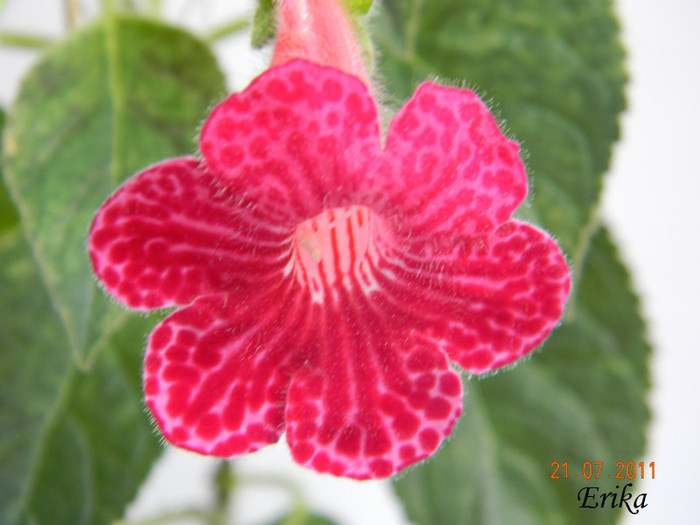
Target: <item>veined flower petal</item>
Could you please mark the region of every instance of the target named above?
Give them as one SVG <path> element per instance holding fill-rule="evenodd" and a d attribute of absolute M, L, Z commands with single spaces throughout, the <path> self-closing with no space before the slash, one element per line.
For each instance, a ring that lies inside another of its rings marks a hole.
<path fill-rule="evenodd" d="M 321 472 L 359 479 L 386 477 L 432 454 L 450 432 L 462 408 L 462 390 L 459 376 L 450 369 L 445 355 L 415 338 L 401 318 L 392 315 L 392 309 L 382 308 L 381 294 L 374 292 L 366 296 L 360 286 L 349 287 L 337 286 L 332 300 L 316 307 L 315 317 L 318 321 L 308 347 L 312 359 L 293 375 L 287 401 L 287 439 L 295 461 Z"/>
<path fill-rule="evenodd" d="M 310 302 L 297 293 L 295 280 L 287 280 L 284 285 L 233 298 L 226 294 L 203 297 L 172 314 L 155 328 L 149 339 L 144 370 L 144 386 L 147 403 L 164 435 L 174 444 L 203 454 L 230 457 L 246 454 L 278 440 L 285 427 L 284 414 L 290 377 L 309 357 L 301 352 L 297 344 L 313 326 L 309 318 Z"/>
<path fill-rule="evenodd" d="M 526 223 L 512 220 L 502 225 L 493 235 L 484 239 L 466 240 L 445 252 L 395 252 L 383 260 L 383 265 L 375 273 L 378 286 L 394 306 L 410 315 L 409 321 L 423 339 L 431 341 L 454 361 L 471 373 L 483 373 L 508 364 L 530 352 L 548 336 L 561 317 L 570 287 L 570 275 L 566 262 L 557 245 L 546 233 Z"/>
<path fill-rule="evenodd" d="M 278 279 L 289 259 L 291 231 L 273 227 L 270 223 L 259 220 L 244 201 L 216 182 L 195 158 L 180 158 L 154 165 L 130 180 L 114 193 L 100 209 L 92 224 L 88 245 L 94 271 L 111 294 L 131 307 L 145 310 L 189 303 L 198 296 L 225 291 L 230 293 L 253 284 L 258 288 L 262 282 Z"/>
<path fill-rule="evenodd" d="M 144 375 L 146 401 L 166 439 L 184 448 L 221 457 L 239 456 L 278 440 L 285 429 L 294 459 L 315 470 L 360 479 L 385 477 L 432 454 L 450 432 L 463 404 L 460 377 L 448 367 L 448 358 L 474 374 L 492 370 L 524 356 L 544 340 L 560 318 L 570 286 L 568 267 L 555 241 L 539 229 L 510 218 L 526 194 L 527 184 L 517 145 L 503 136 L 485 107 L 472 92 L 425 83 L 391 123 L 385 147 L 381 149 L 376 107 L 364 83 L 349 74 L 296 59 L 271 69 L 215 108 L 200 136 L 203 161 L 184 157 L 150 167 L 117 190 L 96 215 L 88 244 L 95 272 L 114 297 L 140 310 L 186 304 L 158 325 L 149 338 Z"/>
<path fill-rule="evenodd" d="M 206 296 L 172 314 L 156 328 L 149 339 L 144 374 L 146 401 L 165 436 L 176 445 L 205 454 L 226 457 L 242 455 L 277 441 L 284 430 L 295 460 L 319 471 L 361 479 L 385 477 L 432 454 L 450 431 L 463 406 L 460 377 L 449 368 L 445 354 L 416 337 L 411 328 L 382 303 L 381 293 L 367 292 L 354 278 L 333 284 L 324 303 L 313 302 L 295 278 L 287 278 L 278 286 L 237 297 L 235 301 L 225 294 Z"/>

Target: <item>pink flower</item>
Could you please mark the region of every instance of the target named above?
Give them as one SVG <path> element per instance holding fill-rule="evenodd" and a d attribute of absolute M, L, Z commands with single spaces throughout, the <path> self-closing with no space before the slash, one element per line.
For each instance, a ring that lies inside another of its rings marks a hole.
<path fill-rule="evenodd" d="M 201 132 L 202 160 L 189 157 L 165 161 L 145 170 L 117 190 L 98 212 L 91 229 L 88 249 L 97 275 L 111 294 L 134 309 L 179 307 L 149 335 L 143 379 L 147 404 L 164 436 L 175 445 L 212 456 L 229 457 L 247 454 L 285 437 L 296 462 L 318 471 L 361 479 L 386 477 L 432 454 L 450 432 L 462 409 L 462 384 L 450 361 L 475 374 L 496 369 L 524 356 L 544 340 L 560 318 L 569 289 L 569 271 L 557 244 L 543 231 L 509 217 L 526 195 L 527 182 L 516 144 L 504 137 L 483 103 L 470 91 L 424 83 L 393 119 L 382 147 L 376 106 L 364 83 L 343 71 L 296 59 L 262 73 L 244 92 L 232 95 L 214 109 Z"/>

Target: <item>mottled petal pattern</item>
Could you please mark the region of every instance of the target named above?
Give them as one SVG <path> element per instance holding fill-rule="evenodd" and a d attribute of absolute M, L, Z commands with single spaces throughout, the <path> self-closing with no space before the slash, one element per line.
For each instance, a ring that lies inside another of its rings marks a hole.
<path fill-rule="evenodd" d="M 204 454 L 228 458 L 252 452 L 286 435 L 294 460 L 319 472 L 360 479 L 387 477 L 433 453 L 449 434 L 462 409 L 462 384 L 450 361 L 472 373 L 488 372 L 524 356 L 546 338 L 562 314 L 570 284 L 569 268 L 555 241 L 537 228 L 510 218 L 527 193 L 527 182 L 516 144 L 505 137 L 481 101 L 472 92 L 425 83 L 390 124 L 385 147 L 381 148 L 376 105 L 362 81 L 339 70 L 294 59 L 261 75 L 244 91 L 219 104 L 203 127 L 200 146 L 204 159 L 180 158 L 154 165 L 121 186 L 96 214 L 88 244 L 95 272 L 110 293 L 133 308 L 181 307 L 159 324 L 148 339 L 144 372 L 146 402 L 162 432 L 171 443 Z"/>
<path fill-rule="evenodd" d="M 225 294 L 204 297 L 172 314 L 157 327 L 149 338 L 144 375 L 146 401 L 165 436 L 174 444 L 200 453 L 224 457 L 235 456 L 251 452 L 278 440 L 285 427 L 284 415 L 287 389 L 292 372 L 308 359 L 292 342 L 298 337 L 304 338 L 304 328 L 308 328 L 309 302 L 300 300 L 292 280 L 289 287 L 272 289 L 255 294 L 233 298 Z"/>
<path fill-rule="evenodd" d="M 421 336 L 446 352 L 450 358 L 471 373 L 479 374 L 509 364 L 537 347 L 558 323 L 564 308 L 570 287 L 570 276 L 567 264 L 556 243 L 544 232 L 528 224 L 517 221 L 507 221 L 489 238 L 477 240 L 466 240 L 449 252 L 431 253 L 429 257 L 420 256 L 419 250 L 396 253 L 385 258 L 376 276 L 379 288 L 396 307 L 411 313 L 413 326 L 420 327 Z"/>
<path fill-rule="evenodd" d="M 391 196 L 391 205 L 385 213 L 398 216 L 398 226 L 426 242 L 467 237 L 483 237 L 489 235 L 508 219 L 527 194 L 527 182 L 524 168 L 518 154 L 518 145 L 508 139 L 501 133 L 495 120 L 481 100 L 471 91 L 423 83 L 412 97 L 393 119 L 388 132 L 383 166 L 374 184 Z"/>
<path fill-rule="evenodd" d="M 90 233 L 88 248 L 95 272 L 110 293 L 132 308 L 147 309 L 188 304 L 198 296 L 224 291 L 231 293 L 240 288 L 278 278 L 288 261 L 290 231 L 259 220 L 246 210 L 245 202 L 217 183 L 195 158 L 180 158 L 155 165 L 130 180 L 114 193 L 100 209 L 95 218 Z"/>
<path fill-rule="evenodd" d="M 314 332 L 311 344 L 313 360 L 294 375 L 289 392 L 286 416 L 288 441 L 295 461 L 319 471 L 358 479 L 381 478 L 386 477 L 432 454 L 449 433 L 462 408 L 462 390 L 459 376 L 449 368 L 444 354 L 414 338 L 404 319 L 391 314 L 392 309 L 380 310 L 381 298 L 375 296 L 365 297 L 360 286 L 353 289 L 339 288 L 333 299 L 317 315 L 322 321 Z"/>
<path fill-rule="evenodd" d="M 267 72 L 254 80 L 244 92 L 233 94 L 215 108 L 202 130 L 200 146 L 208 167 L 230 186 L 236 194 L 247 198 L 263 213 L 268 213 L 280 223 L 300 222 L 319 214 L 326 208 L 352 204 L 350 198 L 357 190 L 359 182 L 373 167 L 380 152 L 379 127 L 376 106 L 365 85 L 358 79 L 335 69 L 295 60 Z"/>

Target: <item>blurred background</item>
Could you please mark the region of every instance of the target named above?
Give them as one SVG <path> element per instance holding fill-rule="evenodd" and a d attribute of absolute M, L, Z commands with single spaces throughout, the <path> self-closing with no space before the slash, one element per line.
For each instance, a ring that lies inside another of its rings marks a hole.
<path fill-rule="evenodd" d="M 698 408 L 700 361 L 700 287 L 699 266 L 700 149 L 698 85 L 700 81 L 700 3 L 695 0 L 616 0 L 631 80 L 627 88 L 628 108 L 622 119 L 622 140 L 616 145 L 602 200 L 602 216 L 609 224 L 640 295 L 654 353 L 651 366 L 653 385 L 650 401 L 653 416 L 646 453 L 638 460 L 656 463 L 656 478 L 635 486 L 635 491 L 647 492 L 648 507 L 635 516 L 626 516 L 624 524 L 697 523 L 695 472 L 700 464 L 700 412 Z M 310 506 L 346 525 L 374 524 L 397 525 L 408 523 L 387 482 L 356 482 L 317 475 L 293 464 L 283 443 L 236 461 L 237 472 L 253 481 L 271 477 L 287 479 L 300 488 Z M 167 511 L 207 504 L 213 497 L 209 481 L 217 462 L 170 448 L 159 462 L 126 516 L 132 520 L 144 519 Z M 64 4 L 56 0 L 7 0 L 0 16 L 0 29 L 59 39 L 65 32 Z M 168 20 L 196 30 L 209 28 L 254 9 L 252 0 L 163 1 Z M 236 492 L 234 523 L 254 525 L 267 522 L 292 505 L 291 493 L 282 485 L 278 491 L 252 484 Z M 248 32 L 221 41 L 215 49 L 232 91 L 242 89 L 251 78 L 266 67 L 268 55 L 250 50 Z M 0 45 L 0 105 L 8 109 L 18 89 L 20 78 L 36 59 L 36 52 Z M 86 18 L 97 13 L 97 2 L 81 2 Z"/>

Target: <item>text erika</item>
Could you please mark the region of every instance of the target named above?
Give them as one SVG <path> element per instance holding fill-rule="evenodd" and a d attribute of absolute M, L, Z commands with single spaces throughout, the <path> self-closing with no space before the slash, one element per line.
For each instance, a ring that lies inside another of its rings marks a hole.
<path fill-rule="evenodd" d="M 583 487 L 578 493 L 577 497 L 580 504 L 580 508 L 587 508 L 591 509 L 602 508 L 621 508 L 626 507 L 627 511 L 633 514 L 638 514 L 640 510 L 648 506 L 646 499 L 648 493 L 641 493 L 635 497 L 632 492 L 633 484 L 628 482 L 621 490 L 619 485 L 615 486 L 616 491 L 601 492 L 600 487 L 594 486 Z"/>

